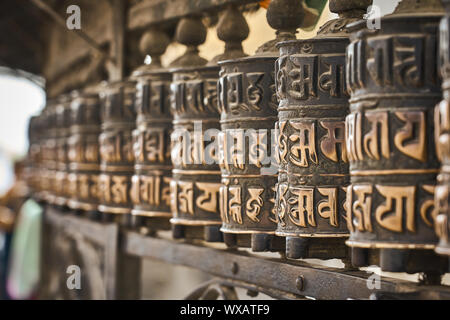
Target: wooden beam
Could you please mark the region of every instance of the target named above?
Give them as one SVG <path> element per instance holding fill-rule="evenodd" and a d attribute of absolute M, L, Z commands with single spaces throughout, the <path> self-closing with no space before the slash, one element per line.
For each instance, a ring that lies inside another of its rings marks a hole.
<path fill-rule="evenodd" d="M 241 5 L 259 2 L 259 0 L 173 0 L 169 1 L 165 0 L 145 0 L 130 8 L 128 15 L 128 23 L 127 28 L 133 30 L 145 28 L 151 25 L 158 24 L 190 15 L 218 9 L 222 8 L 228 4 L 235 3 Z"/>

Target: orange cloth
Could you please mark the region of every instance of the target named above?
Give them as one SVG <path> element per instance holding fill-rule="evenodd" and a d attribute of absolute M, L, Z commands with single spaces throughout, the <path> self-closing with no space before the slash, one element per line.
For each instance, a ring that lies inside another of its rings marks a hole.
<path fill-rule="evenodd" d="M 269 5 L 271 0 L 264 0 L 259 2 L 260 6 L 266 9 L 267 9 Z"/>

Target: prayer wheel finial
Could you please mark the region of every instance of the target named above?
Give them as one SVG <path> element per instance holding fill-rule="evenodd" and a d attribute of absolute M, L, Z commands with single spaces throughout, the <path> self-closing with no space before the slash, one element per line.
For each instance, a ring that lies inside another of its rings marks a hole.
<path fill-rule="evenodd" d="M 145 66 L 148 69 L 154 69 L 162 67 L 161 62 L 161 57 L 164 53 L 170 43 L 170 39 L 165 32 L 159 30 L 154 27 L 146 32 L 142 36 L 139 44 L 139 48 L 141 52 L 144 56 L 149 55 L 152 60 L 150 64 Z"/>
<path fill-rule="evenodd" d="M 179 67 L 198 66 L 202 66 L 206 64 L 207 60 L 199 56 L 198 46 L 205 42 L 206 36 L 207 31 L 200 17 L 198 16 L 192 16 L 183 18 L 178 23 L 175 36 L 176 41 L 186 46 L 187 47 L 185 53 L 171 63 L 171 67 Z"/>
<path fill-rule="evenodd" d="M 219 61 L 233 59 L 245 56 L 242 46 L 242 42 L 249 36 L 249 27 L 241 11 L 236 6 L 230 5 L 221 15 L 217 28 L 217 35 L 219 39 L 225 42 L 225 48 L 224 53 L 218 55 L 211 60 L 208 64 L 213 65 Z"/>
<path fill-rule="evenodd" d="M 302 24 L 304 16 L 304 10 L 300 1 L 296 0 L 272 0 L 268 6 L 266 15 L 269 25 L 276 30 L 276 39 L 267 42 L 257 49 L 256 53 L 261 54 L 267 52 L 277 52 L 276 43 L 283 41 L 296 39 L 295 35 L 298 29 Z"/>

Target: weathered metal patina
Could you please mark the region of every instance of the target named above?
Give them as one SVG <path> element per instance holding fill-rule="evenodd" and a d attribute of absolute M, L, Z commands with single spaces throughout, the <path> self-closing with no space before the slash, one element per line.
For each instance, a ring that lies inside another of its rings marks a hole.
<path fill-rule="evenodd" d="M 134 81 L 127 80 L 107 84 L 101 91 L 101 126 L 102 132 L 99 139 L 100 145 L 100 168 L 101 172 L 99 180 L 99 192 L 100 204 L 97 209 L 104 214 L 103 218 L 107 220 L 114 220 L 124 224 L 129 224 L 133 204 L 130 197 L 130 193 L 134 171 L 134 156 L 132 142 L 132 132 L 136 126 L 135 99 L 136 85 Z"/>
<path fill-rule="evenodd" d="M 275 123 L 277 119 L 277 100 L 275 87 L 274 64 L 278 56 L 278 52 L 275 46 L 277 42 L 295 38 L 295 32 L 302 22 L 303 16 L 303 8 L 297 0 L 272 0 L 267 10 L 267 18 L 271 27 L 277 30 L 277 37 L 261 46 L 253 56 L 219 62 L 222 74 L 218 83 L 222 132 L 220 142 L 220 149 L 222 169 L 221 206 L 222 229 L 227 246 L 251 246 L 252 251 L 283 250 L 283 243 L 274 237 L 277 219 L 274 208 L 275 198 L 275 187 L 278 175 L 278 169 L 275 153 Z"/>
<path fill-rule="evenodd" d="M 134 166 L 135 174 L 132 179 L 132 198 L 134 205 L 132 212 L 134 228 L 145 227 L 152 229 L 170 229 L 169 219 L 172 215 L 170 209 L 170 186 L 172 166 L 170 155 L 171 146 L 170 135 L 172 128 L 172 118 L 169 102 L 171 74 L 161 66 L 160 56 L 164 53 L 170 40 L 164 32 L 157 29 L 153 29 L 144 33 L 141 39 L 140 48 L 142 53 L 149 54 L 152 58 L 151 64 L 142 66 L 133 72 L 132 77 L 137 82 L 136 95 L 136 128 L 133 132 L 133 141 L 135 162 Z"/>
<path fill-rule="evenodd" d="M 349 34 L 345 26 L 362 18 L 372 0 L 360 1 L 356 0 L 336 1 L 329 1 L 330 11 L 339 14 L 338 18 L 327 22 L 313 39 L 288 41 L 279 43 L 280 56 L 276 64 L 276 82 L 279 101 L 278 144 L 280 166 L 277 193 L 278 236 L 286 237 L 286 256 L 293 259 L 312 257 L 330 258 L 346 256 L 345 240 L 349 236 L 344 217 L 345 190 L 349 183 L 348 159 L 345 144 L 345 118 L 348 113 L 348 96 L 345 85 L 345 51 L 349 41 Z"/>
<path fill-rule="evenodd" d="M 213 138 L 211 142 L 204 141 L 205 132 L 211 130 L 217 133 L 220 127 L 217 103 L 217 82 L 219 71 L 219 66 L 202 67 L 208 61 L 198 56 L 197 46 L 204 42 L 206 37 L 206 30 L 201 20 L 197 17 L 182 19 L 177 26 L 176 37 L 178 42 L 187 45 L 186 53 L 173 62 L 173 78 L 171 86 L 171 105 L 173 116 L 173 132 L 171 138 L 172 144 L 171 157 L 173 165 L 173 177 L 170 188 L 171 196 L 171 209 L 173 216 L 171 220 L 174 238 L 201 238 L 207 241 L 221 241 L 222 237 L 219 230 L 221 223 L 219 209 L 220 170 L 217 161 L 218 154 L 216 146 L 218 142 Z"/>
<path fill-rule="evenodd" d="M 399 4 L 394 13 L 381 19 L 381 30 L 360 30 L 366 27 L 366 22 L 362 21 L 353 25 L 352 41 L 347 50 L 347 86 L 351 96 L 350 103 L 351 114 L 346 118 L 346 133 L 347 153 L 350 164 L 351 184 L 347 190 L 346 221 L 351 234 L 347 244 L 352 247 L 352 263 L 357 266 L 367 265 L 378 258 L 382 270 L 398 272 L 441 272 L 444 266 L 432 250 L 438 241 L 434 231 L 434 195 L 439 164 L 434 147 L 433 111 L 441 96 L 440 82 L 437 72 L 437 30 L 443 11 L 439 1 L 414 1 L 404 0 Z"/>
<path fill-rule="evenodd" d="M 72 102 L 71 106 L 70 137 L 68 141 L 68 156 L 70 173 L 68 178 L 69 182 L 70 198 L 68 205 L 71 209 L 96 215 L 99 202 L 98 193 L 98 186 L 100 169 L 99 142 L 99 136 L 101 131 L 100 116 L 100 109 L 99 86 L 84 89 Z"/>

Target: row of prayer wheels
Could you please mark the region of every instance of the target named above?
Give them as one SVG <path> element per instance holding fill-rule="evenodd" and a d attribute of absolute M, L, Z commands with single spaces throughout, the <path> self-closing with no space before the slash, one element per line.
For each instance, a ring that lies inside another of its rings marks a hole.
<path fill-rule="evenodd" d="M 152 56 L 152 63 L 138 68 L 126 80 L 87 88 L 49 101 L 44 111 L 30 121 L 30 183 L 37 198 L 48 203 L 133 227 L 156 231 L 172 228 L 173 237 L 179 239 L 201 239 L 208 242 L 223 242 L 230 247 L 248 247 L 255 251 L 285 252 L 287 258 L 341 258 L 358 267 L 376 264 L 386 271 L 439 275 L 447 271 L 450 252 L 449 232 L 450 140 L 450 17 L 445 17 L 441 0 L 402 0 L 393 14 L 382 17 L 379 29 L 370 28 L 363 18 L 372 0 L 329 0 L 330 10 L 340 16 L 324 24 L 314 38 L 296 41 L 296 33 L 303 20 L 304 10 L 299 0 L 272 0 L 267 11 L 267 21 L 276 31 L 276 39 L 265 43 L 251 57 L 243 53 L 241 42 L 248 37 L 249 28 L 239 8 L 231 5 L 221 13 L 217 28 L 218 37 L 225 42 L 225 52 L 208 62 L 199 56 L 198 46 L 206 40 L 206 30 L 199 16 L 180 19 L 174 38 L 187 47 L 185 53 L 164 69 L 159 61 L 171 39 L 155 27 L 143 34 L 140 50 Z"/>

